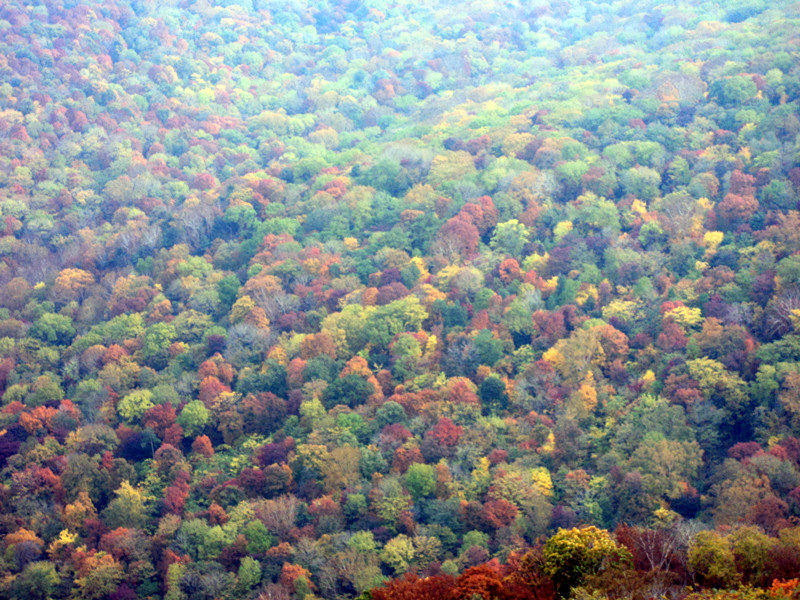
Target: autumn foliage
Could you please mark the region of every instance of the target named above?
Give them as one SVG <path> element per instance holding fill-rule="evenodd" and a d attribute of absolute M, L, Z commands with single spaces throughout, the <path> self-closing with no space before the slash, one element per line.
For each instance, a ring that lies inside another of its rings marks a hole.
<path fill-rule="evenodd" d="M 35 600 L 348 599 L 797 598 L 800 561 L 800 65 L 798 7 L 787 2 L 591 3 L 568 0 L 556 2 L 172 2 L 3 0 L 0 14 L 0 598 Z"/>

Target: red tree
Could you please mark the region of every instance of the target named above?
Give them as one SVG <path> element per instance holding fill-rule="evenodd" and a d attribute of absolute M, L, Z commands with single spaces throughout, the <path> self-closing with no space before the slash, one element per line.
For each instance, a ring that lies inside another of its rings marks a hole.
<path fill-rule="evenodd" d="M 404 578 L 392 580 L 384 587 L 370 590 L 372 600 L 453 600 L 454 596 L 450 593 L 454 591 L 455 580 L 451 575 L 441 574 L 421 579 L 416 574 L 408 574 Z"/>

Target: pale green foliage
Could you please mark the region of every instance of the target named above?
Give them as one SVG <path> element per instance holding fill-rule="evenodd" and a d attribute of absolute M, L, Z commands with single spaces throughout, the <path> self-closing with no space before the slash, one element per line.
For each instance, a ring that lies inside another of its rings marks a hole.
<path fill-rule="evenodd" d="M 689 567 L 701 582 L 711 587 L 731 587 L 739 583 L 740 575 L 737 570 L 733 550 L 727 538 L 721 534 L 713 531 L 701 531 L 695 536 L 690 545 L 688 553 L 688 561 Z"/>
<path fill-rule="evenodd" d="M 530 230 L 516 219 L 512 219 L 497 225 L 490 241 L 490 245 L 493 250 L 515 257 L 520 256 L 523 248 L 530 239 Z"/>
<path fill-rule="evenodd" d="M 407 535 L 401 534 L 387 542 L 381 553 L 381 560 L 391 568 L 396 574 L 400 574 L 408 570 L 415 557 L 415 551 L 413 541 Z"/>
<path fill-rule="evenodd" d="M 144 414 L 144 413 L 155 405 L 152 401 L 153 395 L 150 390 L 145 389 L 134 391 L 126 395 L 117 405 L 117 411 L 119 415 L 129 422 L 138 421 Z"/>
<path fill-rule="evenodd" d="M 422 463 L 414 463 L 408 469 L 405 476 L 405 481 L 406 487 L 413 498 L 416 500 L 429 496 L 434 492 L 436 483 L 434 468 L 430 465 Z"/>
<path fill-rule="evenodd" d="M 370 554 L 377 551 L 377 545 L 374 539 L 372 532 L 368 531 L 358 531 L 351 536 L 347 543 L 348 547 L 353 549 L 361 553 Z"/>
<path fill-rule="evenodd" d="M 247 556 L 241 560 L 238 572 L 238 581 L 239 587 L 243 590 L 249 590 L 258 584 L 261 579 L 261 566 L 259 562 L 251 557 Z"/>
<path fill-rule="evenodd" d="M 188 403 L 182 410 L 176 420 L 183 428 L 188 435 L 192 435 L 199 434 L 208 422 L 210 417 L 210 413 L 203 403 L 199 399 Z"/>

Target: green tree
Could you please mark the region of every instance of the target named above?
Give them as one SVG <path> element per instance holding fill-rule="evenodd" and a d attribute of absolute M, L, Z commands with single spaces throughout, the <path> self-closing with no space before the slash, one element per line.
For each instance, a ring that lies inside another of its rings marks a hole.
<path fill-rule="evenodd" d="M 510 303 L 503 316 L 503 321 L 512 333 L 518 333 L 520 338 L 524 339 L 527 343 L 535 330 L 533 321 L 532 314 L 544 306 L 540 291 L 530 284 L 523 283 L 517 291 L 516 298 Z"/>
<path fill-rule="evenodd" d="M 518 257 L 522 255 L 522 251 L 524 247 L 530 240 L 530 232 L 527 226 L 514 219 L 512 219 L 497 225 L 490 241 L 490 245 L 492 249 L 507 255 L 514 257 Z"/>
<path fill-rule="evenodd" d="M 667 170 L 669 180 L 673 187 L 683 186 L 688 185 L 691 179 L 691 171 L 688 161 L 684 158 L 680 156 L 676 156 L 671 162 Z"/>
<path fill-rule="evenodd" d="M 210 417 L 210 413 L 203 403 L 197 399 L 188 403 L 181 411 L 176 420 L 176 421 L 184 430 L 189 435 L 197 435 L 201 433 L 209 421 Z"/>
<path fill-rule="evenodd" d="M 509 399 L 505 384 L 501 378 L 493 374 L 482 381 L 478 390 L 484 413 L 488 413 L 502 411 L 507 409 Z"/>
<path fill-rule="evenodd" d="M 648 394 L 644 394 L 627 407 L 625 416 L 620 420 L 614 431 L 613 447 L 622 454 L 627 456 L 634 452 L 646 438 L 653 439 L 653 435 L 669 439 L 684 441 L 693 441 L 694 437 L 692 429 L 687 421 L 684 409 L 680 406 L 669 403 L 665 398 Z"/>
<path fill-rule="evenodd" d="M 622 183 L 625 193 L 645 201 L 653 200 L 658 194 L 661 181 L 661 175 L 655 170 L 648 167 L 637 166 L 628 170 L 623 174 Z"/>
<path fill-rule="evenodd" d="M 555 170 L 557 175 L 557 179 L 562 186 L 562 197 L 569 201 L 579 194 L 582 188 L 582 178 L 586 175 L 589 170 L 589 165 L 585 162 L 581 160 L 565 161 L 558 165 Z"/>
<path fill-rule="evenodd" d="M 260 562 L 249 556 L 245 556 L 240 562 L 238 573 L 238 586 L 241 592 L 246 594 L 261 581 L 262 572 Z"/>
<path fill-rule="evenodd" d="M 247 541 L 247 552 L 251 554 L 262 555 L 266 553 L 274 544 L 274 538 L 270 533 L 262 521 L 258 520 L 253 520 L 245 527 L 242 532 Z"/>
<path fill-rule="evenodd" d="M 117 413 L 130 423 L 138 421 L 144 414 L 148 410 L 154 406 L 153 400 L 153 393 L 149 390 L 137 390 L 130 393 L 120 400 L 117 406 Z"/>
<path fill-rule="evenodd" d="M 187 554 L 192 558 L 200 561 L 213 559 L 218 556 L 225 544 L 225 534 L 219 525 L 212 526 L 202 519 L 191 519 L 183 523 L 175 537 L 175 541 L 181 552 Z"/>
<path fill-rule="evenodd" d="M 219 281 L 217 285 L 217 290 L 222 306 L 229 310 L 235 301 L 240 285 L 240 281 L 236 275 L 228 275 Z"/>
<path fill-rule="evenodd" d="M 106 552 L 102 551 L 87 559 L 84 570 L 75 580 L 76 587 L 74 597 L 87 600 L 99 600 L 106 598 L 117 589 L 124 576 L 122 565 Z"/>
<path fill-rule="evenodd" d="M 156 323 L 148 328 L 145 333 L 142 346 L 142 358 L 146 364 L 160 370 L 166 366 L 169 358 L 169 347 L 176 336 L 176 332 L 175 328 L 172 324 L 160 323 Z"/>
<path fill-rule="evenodd" d="M 328 410 L 339 404 L 351 407 L 359 406 L 365 403 L 369 397 L 375 392 L 374 385 L 359 375 L 352 373 L 336 379 L 326 388 L 323 396 L 324 404 Z"/>
<path fill-rule="evenodd" d="M 422 355 L 422 348 L 419 342 L 413 335 L 407 334 L 398 337 L 391 345 L 391 354 L 394 360 L 393 369 L 399 381 L 405 381 L 412 378 L 418 374 L 418 362 Z"/>
<path fill-rule="evenodd" d="M 12 587 L 12 592 L 15 600 L 49 600 L 60 580 L 53 563 L 48 561 L 31 562 L 26 565 L 22 573 L 15 578 Z"/>
<path fill-rule="evenodd" d="M 581 584 L 587 576 L 625 568 L 632 564 L 632 554 L 623 546 L 618 545 L 607 531 L 590 526 L 567 530 L 561 529 L 546 542 L 542 550 L 543 572 L 553 580 L 558 598 L 567 598 L 571 589 Z"/>
<path fill-rule="evenodd" d="M 415 463 L 410 465 L 405 475 L 405 484 L 414 501 L 430 496 L 435 491 L 436 483 L 435 472 L 433 466 L 422 463 Z"/>
<path fill-rule="evenodd" d="M 71 318 L 60 314 L 50 313 L 45 313 L 38 318 L 30 329 L 30 335 L 47 343 L 59 345 L 67 345 L 72 341 L 75 336 L 76 332 Z"/>
<path fill-rule="evenodd" d="M 738 584 L 741 576 L 736 567 L 735 557 L 729 540 L 720 533 L 713 531 L 700 531 L 694 538 L 690 544 L 688 552 L 688 566 L 700 583 L 709 587 L 717 587 L 730 588 Z"/>
<path fill-rule="evenodd" d="M 483 548 L 488 551 L 489 547 L 489 534 L 475 530 L 471 530 L 464 534 L 459 552 L 460 555 L 465 554 L 470 548 L 475 546 Z"/>
<path fill-rule="evenodd" d="M 586 235 L 599 233 L 606 237 L 616 238 L 619 234 L 621 228 L 618 210 L 614 203 L 590 193 L 578 197 L 574 217 L 568 212 L 575 225 Z"/>
<path fill-rule="evenodd" d="M 421 328 L 422 324 L 429 316 L 427 311 L 416 296 L 410 295 L 379 307 L 366 318 L 365 330 L 367 340 L 377 346 L 386 347 L 394 336 L 403 332 L 416 332 Z"/>
<path fill-rule="evenodd" d="M 733 530 L 729 536 L 732 546 L 737 570 L 741 573 L 744 582 L 753 585 L 767 587 L 771 582 L 773 572 L 771 559 L 778 544 L 778 540 L 769 536 L 755 526 L 742 526 Z"/>
<path fill-rule="evenodd" d="M 644 443 L 636 449 L 630 461 L 631 468 L 639 471 L 643 475 L 645 487 L 655 496 L 673 499 L 682 495 L 685 483 L 694 479 L 699 468 L 702 464 L 702 451 L 696 441 L 685 442 L 663 439 L 657 434 L 646 437 Z"/>
<path fill-rule="evenodd" d="M 57 402 L 64 398 L 64 392 L 60 385 L 53 375 L 49 374 L 44 374 L 36 379 L 31 386 L 28 394 L 25 399 L 26 404 L 30 406 L 40 406 L 49 402 Z"/>
<path fill-rule="evenodd" d="M 382 561 L 386 564 L 398 575 L 409 571 L 409 569 L 415 558 L 416 554 L 413 540 L 404 534 L 400 534 L 387 542 L 380 554 Z"/>
<path fill-rule="evenodd" d="M 378 547 L 375 541 L 373 533 L 370 531 L 362 531 L 364 530 L 355 532 L 347 542 L 348 547 L 355 550 L 360 553 L 367 554 L 372 554 L 376 553 Z"/>
<path fill-rule="evenodd" d="M 381 405 L 376 411 L 374 419 L 378 428 L 382 428 L 387 425 L 395 423 L 405 423 L 407 420 L 407 416 L 404 408 L 396 402 L 390 400 Z"/>
<path fill-rule="evenodd" d="M 495 337 L 491 331 L 485 329 L 478 332 L 473 341 L 474 347 L 478 355 L 481 365 L 494 366 L 504 355 L 503 342 Z"/>
<path fill-rule="evenodd" d="M 740 75 L 739 75 L 722 80 L 718 80 L 712 83 L 708 94 L 725 107 L 737 107 L 751 99 L 757 94 L 758 90 L 757 86 L 751 77 Z"/>
<path fill-rule="evenodd" d="M 112 500 L 103 512 L 103 516 L 106 523 L 110 528 L 125 527 L 145 528 L 149 521 L 152 499 L 139 489 L 132 487 L 128 481 L 123 481 L 115 492 L 116 498 Z"/>

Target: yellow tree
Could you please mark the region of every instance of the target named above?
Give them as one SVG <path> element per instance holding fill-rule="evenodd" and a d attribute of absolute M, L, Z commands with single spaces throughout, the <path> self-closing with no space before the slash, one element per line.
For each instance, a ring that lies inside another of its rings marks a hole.
<path fill-rule="evenodd" d="M 621 570 L 632 564 L 632 554 L 623 546 L 618 545 L 607 531 L 590 526 L 567 530 L 561 529 L 545 543 L 542 551 L 543 571 L 553 580 L 558 598 L 565 598 L 573 588 L 581 584 L 586 577 L 605 571 Z"/>
<path fill-rule="evenodd" d="M 552 364 L 555 369 L 567 382 L 577 386 L 585 377 L 589 370 L 604 363 L 606 359 L 606 354 L 601 341 L 601 331 L 597 328 L 590 329 L 576 329 L 571 333 L 569 338 L 558 340 L 555 345 L 544 353 L 543 358 Z"/>
<path fill-rule="evenodd" d="M 90 273 L 82 269 L 74 268 L 67 268 L 62 270 L 56 278 L 52 291 L 53 297 L 58 301 L 68 302 L 74 300 L 80 300 L 85 289 L 89 286 L 95 283 L 95 277 Z"/>

